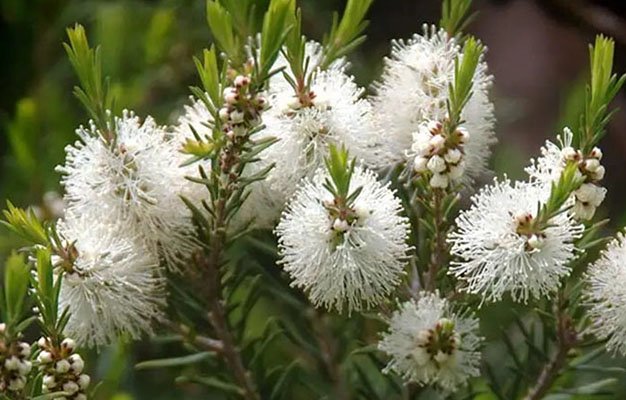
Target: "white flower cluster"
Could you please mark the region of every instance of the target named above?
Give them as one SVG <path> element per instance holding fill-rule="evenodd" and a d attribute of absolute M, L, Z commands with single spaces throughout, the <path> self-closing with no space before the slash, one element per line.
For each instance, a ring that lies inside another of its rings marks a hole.
<path fill-rule="evenodd" d="M 586 276 L 587 284 L 585 295 L 589 308 L 589 314 L 593 323 L 590 330 L 593 334 L 602 339 L 608 339 L 606 345 L 609 350 L 626 355 L 626 295 L 623 284 L 626 280 L 626 238 L 621 232 L 608 246 L 597 261 L 590 268 Z"/>
<path fill-rule="evenodd" d="M 605 173 L 605 167 L 600 164 L 603 155 L 599 147 L 594 147 L 587 155 L 572 147 L 573 134 L 569 128 L 564 128 L 563 135 L 558 137 L 558 144 L 548 141 L 541 150 L 541 157 L 536 160 L 531 160 L 531 165 L 525 169 L 533 181 L 546 184 L 557 181 L 567 162 L 575 162 L 578 166 L 578 177 L 584 177 L 584 182 L 580 188 L 573 193 L 573 204 L 572 211 L 578 220 L 590 220 L 594 215 L 597 207 L 603 202 L 606 195 L 606 189 L 598 184 L 603 180 Z"/>
<path fill-rule="evenodd" d="M 32 363 L 29 359 L 31 354 L 31 347 L 28 343 L 19 341 L 8 341 L 5 335 L 6 329 L 5 323 L 0 323 L 0 393 L 21 393 L 26 384 L 28 376 L 32 369 Z"/>
<path fill-rule="evenodd" d="M 312 42 L 306 45 L 306 56 L 310 58 L 310 67 L 314 72 L 308 92 L 300 96 L 296 95 L 286 79 L 279 73 L 270 80 L 268 95 L 272 106 L 263 116 L 264 129 L 255 137 L 261 139 L 273 137 L 279 141 L 260 154 L 260 161 L 251 166 L 255 172 L 274 165 L 264 183 L 255 184 L 247 206 L 254 208 L 248 212 L 261 218 L 255 225 L 265 228 L 272 226 L 278 218 L 287 201 L 294 193 L 301 179 L 306 177 L 311 178 L 318 169 L 323 166 L 330 145 L 345 145 L 355 157 L 373 167 L 382 167 L 389 158 L 383 151 L 382 139 L 373 122 L 371 105 L 363 97 L 364 89 L 358 87 L 351 76 L 346 74 L 344 61 L 336 62 L 324 71 L 316 67 L 321 58 L 321 45 Z M 286 60 L 281 55 L 273 68 L 286 67 Z"/>
<path fill-rule="evenodd" d="M 62 341 L 59 347 L 55 347 L 49 338 L 41 337 L 38 342 L 38 346 L 41 350 L 37 358 L 40 365 L 40 369 L 43 374 L 42 385 L 42 389 L 43 393 L 49 393 L 57 391 L 62 391 L 68 394 L 65 396 L 55 397 L 55 399 L 66 400 L 87 400 L 87 396 L 86 391 L 90 385 L 91 379 L 89 375 L 83 373 L 84 367 L 84 362 L 81 356 L 75 352 L 76 344 L 72 339 L 66 338 Z"/>
<path fill-rule="evenodd" d="M 531 297 L 539 297 L 553 292 L 558 288 L 561 278 L 568 275 L 570 271 L 568 263 L 576 257 L 575 240 L 581 237 L 584 227 L 574 221 L 570 213 L 560 213 L 550 219 L 544 228 L 538 231 L 534 227 L 534 220 L 540 207 L 547 201 L 550 192 L 544 186 L 523 182 L 512 183 L 506 179 L 484 188 L 472 198 L 472 204 L 470 208 L 461 212 L 455 222 L 457 228 L 449 236 L 451 254 L 458 259 L 451 264 L 449 272 L 464 283 L 466 292 L 482 295 L 487 300 L 500 300 L 505 292 L 509 292 L 514 300 L 526 302 Z"/>
<path fill-rule="evenodd" d="M 413 143 L 411 149 L 415 156 L 413 163 L 413 168 L 415 172 L 420 174 L 429 173 L 431 177 L 429 181 L 430 186 L 434 188 L 447 188 L 449 184 L 460 182 L 465 170 L 464 149 L 470 138 L 469 134 L 465 128 L 459 127 L 450 135 L 445 134 L 443 125 L 436 121 L 429 121 L 420 125 L 417 131 L 413 132 Z"/>
<path fill-rule="evenodd" d="M 72 265 L 66 268 L 59 300 L 60 309 L 70 308 L 71 317 L 66 328 L 66 333 L 72 336 L 82 345 L 99 346 L 113 342 L 121 332 L 137 339 L 142 333 L 151 332 L 151 323 L 160 318 L 164 304 L 164 280 L 155 273 L 158 267 L 158 259 L 138 236 L 120 235 L 124 230 L 124 225 L 99 223 L 94 221 L 87 215 L 75 216 L 71 211 L 58 226 L 59 235 L 65 240 L 69 253 L 73 253 Z M 55 265 L 63 261 L 57 260 Z"/>
<path fill-rule="evenodd" d="M 350 312 L 378 304 L 386 298 L 401 279 L 409 247 L 406 243 L 408 232 L 408 220 L 400 216 L 401 204 L 389 188 L 376 181 L 373 173 L 357 167 L 350 182 L 350 194 L 358 188 L 362 188 L 352 207 L 346 210 L 337 210 L 336 198 L 323 186 L 328 177 L 326 170 L 319 170 L 312 180 L 305 179 L 283 214 L 276 230 L 279 240 L 279 248 L 284 268 L 293 280 L 291 285 L 303 288 L 315 305 L 338 309 L 339 313 L 345 308 Z"/>
<path fill-rule="evenodd" d="M 115 118 L 115 140 L 111 143 L 104 142 L 94 126 L 89 130 L 81 128 L 76 131 L 81 140 L 66 148 L 66 164 L 57 168 L 63 175 L 62 182 L 66 190 L 65 199 L 68 211 L 81 215 L 88 215 L 94 220 L 113 223 L 123 222 L 123 233 L 140 238 L 153 253 L 162 257 L 171 268 L 175 269 L 181 266 L 197 246 L 194 240 L 194 230 L 191 220 L 191 214 L 179 196 L 198 200 L 203 194 L 201 186 L 188 181 L 184 176 L 193 174 L 193 167 L 179 168 L 185 158 L 180 152 L 180 145 L 149 117 L 143 122 L 132 112 L 124 111 L 121 118 Z"/>
<path fill-rule="evenodd" d="M 398 311 L 394 312 L 389 323 L 389 331 L 383 335 L 378 348 L 392 357 L 384 372 L 394 371 L 402 376 L 405 380 L 423 385 L 436 383 L 444 392 L 452 392 L 465 383 L 469 377 L 479 376 L 480 348 L 482 338 L 478 336 L 478 320 L 472 316 L 459 315 L 451 311 L 449 303 L 437 294 L 423 292 L 417 302 L 413 300 L 403 303 Z"/>
<path fill-rule="evenodd" d="M 413 161 L 417 172 L 429 170 L 434 173 L 431 183 L 438 187 L 446 187 L 451 179 L 467 184 L 486 171 L 488 158 L 491 153 L 490 147 L 495 143 L 494 122 L 494 107 L 489 98 L 489 92 L 492 86 L 492 76 L 488 75 L 486 62 L 480 61 L 473 79 L 472 94 L 461 115 L 463 126 L 457 134 L 463 136 L 462 141 L 455 137 L 447 138 L 432 132 L 432 128 L 448 118 L 447 104 L 450 84 L 454 82 L 455 58 L 464 56 L 455 38 L 450 38 L 446 32 L 435 27 L 425 26 L 423 36 L 416 35 L 407 42 L 399 41 L 394 42 L 390 58 L 386 59 L 381 81 L 376 84 L 373 105 L 380 133 L 394 161 Z M 447 150 L 452 150 L 447 159 L 440 160 L 447 154 Z M 426 164 L 434 158 L 429 168 Z M 469 131 L 472 140 L 467 140 Z"/>

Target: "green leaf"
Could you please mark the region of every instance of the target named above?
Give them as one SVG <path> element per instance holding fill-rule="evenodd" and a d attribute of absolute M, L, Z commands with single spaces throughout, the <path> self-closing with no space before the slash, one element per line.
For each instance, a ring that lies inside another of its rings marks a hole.
<path fill-rule="evenodd" d="M 176 379 L 176 383 L 182 383 L 191 382 L 218 389 L 226 393 L 236 394 L 240 396 L 245 396 L 245 391 L 238 386 L 228 382 L 223 381 L 215 377 L 186 376 L 181 376 Z"/>
<path fill-rule="evenodd" d="M 13 252 L 7 260 L 5 264 L 4 279 L 4 293 L 5 297 L 4 302 L 7 321 L 10 325 L 15 324 L 22 317 L 28 289 L 28 285 L 30 278 L 30 267 L 24 262 L 24 257 Z"/>
<path fill-rule="evenodd" d="M 612 114 L 608 109 L 609 104 L 622 87 L 626 78 L 625 74 L 619 78 L 613 73 L 614 41 L 598 34 L 594 45 L 589 47 L 590 66 L 591 72 L 590 83 L 587 89 L 585 100 L 585 109 L 581 119 L 580 127 L 574 136 L 574 143 L 585 153 L 591 150 L 605 134 L 606 128 Z"/>
<path fill-rule="evenodd" d="M 227 54 L 232 60 L 239 60 L 241 51 L 239 41 L 234 32 L 232 17 L 230 13 L 216 0 L 207 0 L 207 19 L 208 25 L 214 38 L 221 50 Z"/>
<path fill-rule="evenodd" d="M 7 201 L 7 209 L 3 210 L 4 220 L 0 220 L 0 223 L 8 228 L 19 236 L 31 243 L 46 246 L 50 243 L 44 227 L 32 210 L 28 210 L 28 211 L 15 207 L 11 202 Z"/>
<path fill-rule="evenodd" d="M 267 78 L 283 44 L 285 41 L 293 25 L 295 10 L 295 0 L 271 0 L 267 11 L 264 16 L 261 37 L 261 46 L 259 58 L 259 72 L 258 81 L 263 82 Z"/>
<path fill-rule="evenodd" d="M 365 37 L 361 35 L 369 23 L 364 19 L 373 1 L 374 0 L 348 0 L 340 22 L 338 22 L 338 13 L 334 14 L 330 33 L 324 39 L 324 56 L 320 66 L 323 69 L 327 68 L 336 59 L 343 56 L 364 41 Z"/>
<path fill-rule="evenodd" d="M 201 63 L 199 59 L 194 59 L 197 69 L 203 85 L 204 91 L 208 94 L 212 104 L 207 105 L 214 109 L 214 110 L 222 106 L 221 85 L 221 77 L 219 71 L 215 46 L 210 46 L 212 48 L 203 50 L 203 60 Z"/>
<path fill-rule="evenodd" d="M 454 130 L 460 122 L 463 109 L 470 98 L 472 94 L 473 80 L 477 67 L 483 53 L 484 47 L 479 41 L 470 36 L 465 42 L 461 59 L 457 58 L 455 62 L 454 80 L 449 89 L 449 99 L 448 106 L 449 116 L 448 131 Z"/>
<path fill-rule="evenodd" d="M 605 394 L 607 388 L 615 385 L 619 381 L 615 378 L 607 378 L 602 380 L 598 381 L 572 389 L 563 390 L 564 394 L 565 393 L 580 395 L 584 395 Z"/>
<path fill-rule="evenodd" d="M 442 17 L 440 21 L 440 27 L 446 30 L 447 33 L 452 37 L 460 33 L 471 21 L 476 14 L 467 15 L 473 0 L 444 0 L 442 3 Z"/>
<path fill-rule="evenodd" d="M 99 48 L 92 49 L 89 45 L 84 28 L 81 24 L 77 24 L 72 28 L 68 28 L 67 33 L 70 44 L 63 43 L 70 61 L 79 79 L 81 87 L 75 87 L 74 93 L 81 102 L 94 121 L 104 139 L 108 141 L 112 139 L 111 136 L 114 126 L 106 110 L 111 110 L 113 102 L 113 98 L 109 89 L 109 79 L 103 78 L 102 69 L 102 65 Z"/>
<path fill-rule="evenodd" d="M 205 360 L 215 357 L 215 354 L 211 352 L 202 352 L 198 353 L 179 357 L 162 359 L 158 359 L 140 362 L 135 365 L 135 370 L 140 370 L 171 367 L 184 366 L 198 363 Z"/>

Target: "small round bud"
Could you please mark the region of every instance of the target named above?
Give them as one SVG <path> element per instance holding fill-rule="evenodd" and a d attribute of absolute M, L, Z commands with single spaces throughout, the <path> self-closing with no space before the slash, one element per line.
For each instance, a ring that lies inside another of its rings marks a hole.
<path fill-rule="evenodd" d="M 222 122 L 226 122 L 229 120 L 230 116 L 230 111 L 225 107 L 221 107 L 219 111 L 219 116 Z"/>
<path fill-rule="evenodd" d="M 237 92 L 233 89 L 231 88 L 227 88 L 224 94 L 224 98 L 225 102 L 232 105 L 237 103 L 239 97 Z"/>
<path fill-rule="evenodd" d="M 76 343 L 73 339 L 69 338 L 65 338 L 61 343 L 61 348 L 71 353 L 72 352 L 73 352 L 76 347 Z"/>
<path fill-rule="evenodd" d="M 430 186 L 433 188 L 445 188 L 449 185 L 449 180 L 448 175 L 444 174 L 434 173 L 429 182 Z"/>
<path fill-rule="evenodd" d="M 40 363 L 45 364 L 52 362 L 53 358 L 52 359 L 52 355 L 50 352 L 43 350 L 38 356 L 38 358 L 37 358 Z"/>
<path fill-rule="evenodd" d="M 534 234 L 528 239 L 527 243 L 530 248 L 535 249 L 539 249 L 543 247 L 544 242 L 542 238 L 539 236 Z"/>
<path fill-rule="evenodd" d="M 591 172 L 595 172 L 600 166 L 600 162 L 596 159 L 588 159 L 586 160 L 585 161 L 584 167 L 587 171 Z"/>
<path fill-rule="evenodd" d="M 443 126 L 440 122 L 433 120 L 432 120 L 427 123 L 427 130 L 433 135 L 438 135 L 440 134 L 443 127 Z"/>
<path fill-rule="evenodd" d="M 578 201 L 573 205 L 572 211 L 576 218 L 580 220 L 590 220 L 594 216 L 596 209 L 593 205 L 589 203 L 585 203 Z"/>
<path fill-rule="evenodd" d="M 32 368 L 32 362 L 28 361 L 21 361 L 18 366 L 19 373 L 22 375 L 27 375 L 31 372 Z"/>
<path fill-rule="evenodd" d="M 462 154 L 460 150 L 455 148 L 456 149 L 451 149 L 446 152 L 444 156 L 445 161 L 452 164 L 457 164 L 460 160 L 462 156 Z"/>
<path fill-rule="evenodd" d="M 56 387 L 57 383 L 56 384 L 56 379 L 54 375 L 53 375 L 48 374 L 44 375 L 42 383 L 43 383 L 43 386 L 49 389 L 52 389 Z"/>
<path fill-rule="evenodd" d="M 64 360 L 59 360 L 55 365 L 55 370 L 56 372 L 61 374 L 66 373 L 70 370 L 71 365 L 70 364 L 67 360 L 63 359 Z"/>
<path fill-rule="evenodd" d="M 595 147 L 591 150 L 590 154 L 590 158 L 591 157 L 601 161 L 603 154 L 600 148 L 596 147 Z"/>
<path fill-rule="evenodd" d="M 6 330 L 6 324 L 4 323 L 0 323 L 0 334 L 4 334 L 4 333 Z"/>
<path fill-rule="evenodd" d="M 434 135 L 429 141 L 429 145 L 431 146 L 432 150 L 433 153 L 437 153 L 442 150 L 445 144 L 445 138 L 441 135 Z"/>
<path fill-rule="evenodd" d="M 11 356 L 11 357 L 6 359 L 4 363 L 4 367 L 8 370 L 11 371 L 18 370 L 20 362 L 20 360 L 15 356 Z"/>
<path fill-rule="evenodd" d="M 79 391 L 79 387 L 78 384 L 72 381 L 69 381 L 64 384 L 63 385 L 63 391 L 66 392 L 71 395 Z"/>
<path fill-rule="evenodd" d="M 345 220 L 338 218 L 334 220 L 333 225 L 333 229 L 339 232 L 346 232 L 349 228 L 349 224 Z"/>
<path fill-rule="evenodd" d="M 514 219 L 517 223 L 519 225 L 524 225 L 528 224 L 532 221 L 533 217 L 531 213 L 525 212 L 521 212 L 514 215 Z"/>
<path fill-rule="evenodd" d="M 465 162 L 461 162 L 456 165 L 453 165 L 449 167 L 449 175 L 450 179 L 455 180 L 459 180 L 463 175 L 465 171 Z"/>
<path fill-rule="evenodd" d="M 26 358 L 30 356 L 31 352 L 31 347 L 28 343 L 22 342 L 21 342 L 17 344 L 19 355 Z"/>
<path fill-rule="evenodd" d="M 431 334 L 429 330 L 423 329 L 418 332 L 416 336 L 416 342 L 420 345 L 424 345 L 429 342 L 430 338 L 431 338 Z"/>
<path fill-rule="evenodd" d="M 450 355 L 444 352 L 440 351 L 439 350 L 435 356 L 434 355 L 434 360 L 439 364 L 444 364 L 449 360 L 450 356 Z"/>
<path fill-rule="evenodd" d="M 85 394 L 81 393 L 75 395 L 74 400 L 87 400 L 87 396 Z"/>
<path fill-rule="evenodd" d="M 244 112 L 236 110 L 233 110 L 230 114 L 230 119 L 233 123 L 237 124 L 240 123 L 244 121 L 244 116 L 245 116 Z"/>
<path fill-rule="evenodd" d="M 69 357 L 69 361 L 71 364 L 71 368 L 72 372 L 76 374 L 80 374 L 83 371 L 84 367 L 84 362 L 82 358 L 79 354 L 74 354 Z"/>
<path fill-rule="evenodd" d="M 458 135 L 459 141 L 462 145 L 468 142 L 470 138 L 470 135 L 467 129 L 463 127 L 458 127 L 455 132 L 456 135 Z"/>
<path fill-rule="evenodd" d="M 243 87 L 248 85 L 250 83 L 250 79 L 247 77 L 242 75 L 238 75 L 234 80 L 234 84 L 239 87 Z"/>
<path fill-rule="evenodd" d="M 26 382 L 25 378 L 21 376 L 17 376 L 9 381 L 8 389 L 11 391 L 18 391 L 22 390 L 25 386 Z"/>
<path fill-rule="evenodd" d="M 437 155 L 434 155 L 429 159 L 427 164 L 427 168 L 434 173 L 440 173 L 446 170 L 447 166 L 445 160 L 441 157 Z"/>
<path fill-rule="evenodd" d="M 428 170 L 427 166 L 428 160 L 429 159 L 421 156 L 416 156 L 414 160 L 413 168 L 415 172 L 420 173 L 426 172 Z"/>
<path fill-rule="evenodd" d="M 593 172 L 592 177 L 594 180 L 599 181 L 603 179 L 605 175 L 605 167 L 601 165 Z"/>
<path fill-rule="evenodd" d="M 86 390 L 90 384 L 91 380 L 90 376 L 85 374 L 83 374 L 79 376 L 77 382 L 81 390 Z"/>
<path fill-rule="evenodd" d="M 288 103 L 288 108 L 291 110 L 297 110 L 301 108 L 302 106 L 301 102 L 300 101 L 297 97 L 294 96 Z"/>

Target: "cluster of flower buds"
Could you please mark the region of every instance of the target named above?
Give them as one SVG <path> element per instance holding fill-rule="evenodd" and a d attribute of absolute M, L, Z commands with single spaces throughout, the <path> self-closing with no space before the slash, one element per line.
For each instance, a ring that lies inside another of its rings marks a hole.
<path fill-rule="evenodd" d="M 588 220 L 592 218 L 595 213 L 596 209 L 604 200 L 607 191 L 598 183 L 604 178 L 605 172 L 605 168 L 600 163 L 602 156 L 602 151 L 595 146 L 586 157 L 582 152 L 571 147 L 566 147 L 562 149 L 563 162 L 577 162 L 579 175 L 584 177 L 584 182 L 579 189 L 574 192 L 575 203 L 573 208 L 573 212 L 576 217 L 581 220 Z"/>
<path fill-rule="evenodd" d="M 235 75 L 232 86 L 225 88 L 223 92 L 224 105 L 219 111 L 219 116 L 223 124 L 223 129 L 228 138 L 232 140 L 236 136 L 244 134 L 250 126 L 255 126 L 260 124 L 260 114 L 268 107 L 268 103 L 264 96 L 250 89 L 251 80 L 249 76 L 245 75 Z"/>
<path fill-rule="evenodd" d="M 533 226 L 534 216 L 530 213 L 526 212 L 522 212 L 513 216 L 514 221 L 516 225 L 516 232 L 520 235 L 526 238 L 526 250 L 531 251 L 543 247 L 545 239 L 545 234 L 541 232 L 534 231 Z"/>
<path fill-rule="evenodd" d="M 463 147 L 469 141 L 469 134 L 465 128 L 458 126 L 452 134 L 446 134 L 443 124 L 437 121 L 431 121 L 421 125 L 417 131 L 413 133 L 413 141 L 412 150 L 415 155 L 413 166 L 414 171 L 419 174 L 431 174 L 429 182 L 430 186 L 434 188 L 447 188 L 450 183 L 458 180 L 462 177 L 465 170 L 464 151 Z"/>
<path fill-rule="evenodd" d="M 328 211 L 331 225 L 331 231 L 339 235 L 342 235 L 351 229 L 350 228 L 356 224 L 362 224 L 367 216 L 369 215 L 369 211 L 357 206 L 358 207 L 350 207 L 345 205 L 341 205 L 342 202 L 336 199 L 333 201 L 326 201 L 324 205 Z"/>
<path fill-rule="evenodd" d="M 455 322 L 446 318 L 441 318 L 433 328 L 418 331 L 415 340 L 416 347 L 412 355 L 418 365 L 425 365 L 428 363 L 432 363 L 439 368 L 443 366 L 448 362 L 453 360 L 460 343 L 460 336 L 455 330 Z"/>
<path fill-rule="evenodd" d="M 42 389 L 43 393 L 61 392 L 65 392 L 66 396 L 58 397 L 55 399 L 62 400 L 87 400 L 86 391 L 90 383 L 90 376 L 82 373 L 84 368 L 84 362 L 81 356 L 75 352 L 76 344 L 74 340 L 67 338 L 63 340 L 57 349 L 48 338 L 43 337 L 38 340 L 38 345 L 41 350 L 37 358 L 40 368 L 43 373 Z"/>
<path fill-rule="evenodd" d="M 8 392 L 19 393 L 24 389 L 27 381 L 27 377 L 30 373 L 33 365 L 29 359 L 31 352 L 31 348 L 28 343 L 17 341 L 8 341 L 5 334 L 6 330 L 6 325 L 0 322 L 0 393 Z"/>

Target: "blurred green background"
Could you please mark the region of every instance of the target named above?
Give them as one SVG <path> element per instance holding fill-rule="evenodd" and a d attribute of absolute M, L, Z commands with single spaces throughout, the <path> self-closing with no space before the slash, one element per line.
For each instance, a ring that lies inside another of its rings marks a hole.
<path fill-rule="evenodd" d="M 91 43 L 101 45 L 105 73 L 111 77 L 118 109 L 129 108 L 141 115 L 151 114 L 162 124 L 173 123 L 188 99 L 188 86 L 199 84 L 191 58 L 212 42 L 205 21 L 205 1 L 179 0 L 142 1 L 134 0 L 0 0 L 0 204 L 8 198 L 19 206 L 36 205 L 45 217 L 53 217 L 57 205 L 54 193 L 60 192 L 55 166 L 63 161 L 65 145 L 76 140 L 74 130 L 86 121 L 86 115 L 71 92 L 76 81 L 61 45 L 65 38 L 65 28 L 78 21 L 86 26 Z M 616 37 L 616 71 L 625 72 L 626 21 L 624 1 L 571 1 L 545 0 L 475 1 L 474 8 L 480 12 L 469 30 L 485 42 L 489 49 L 487 60 L 495 77 L 494 99 L 498 117 L 498 143 L 493 160 L 495 174 L 508 173 L 512 178 L 523 177 L 522 168 L 545 140 L 554 136 L 565 123 L 574 123 L 581 103 L 587 68 L 587 45 L 600 30 Z M 439 21 L 439 0 L 375 0 L 370 16 L 369 39 L 350 59 L 353 73 L 362 85 L 368 86 L 377 75 L 392 38 L 406 38 L 422 29 L 422 24 Z M 107 381 L 99 393 L 100 399 L 171 399 L 182 394 L 172 382 L 177 371 L 136 372 L 131 368 L 134 362 L 177 350 L 166 342 L 154 344 L 126 345 L 101 350 L 99 364 L 93 368 L 94 375 Z M 615 116 L 603 145 L 609 193 L 600 215 L 612 217 L 612 228 L 622 227 L 626 220 L 625 206 L 626 184 L 626 97 L 621 92 L 615 103 L 621 110 Z M 344 8 L 342 0 L 299 0 L 305 18 L 303 30 L 312 38 L 320 39 L 329 25 L 332 11 Z M 487 337 L 495 337 L 511 318 L 505 306 L 483 311 L 495 314 L 482 327 Z M 0 228 L 0 262 L 10 249 L 21 245 Z M 199 398 L 192 386 L 184 388 L 184 398 Z M 504 349 L 496 346 L 489 350 L 496 359 Z M 260 0 L 258 9 L 263 10 L 265 1 Z"/>

